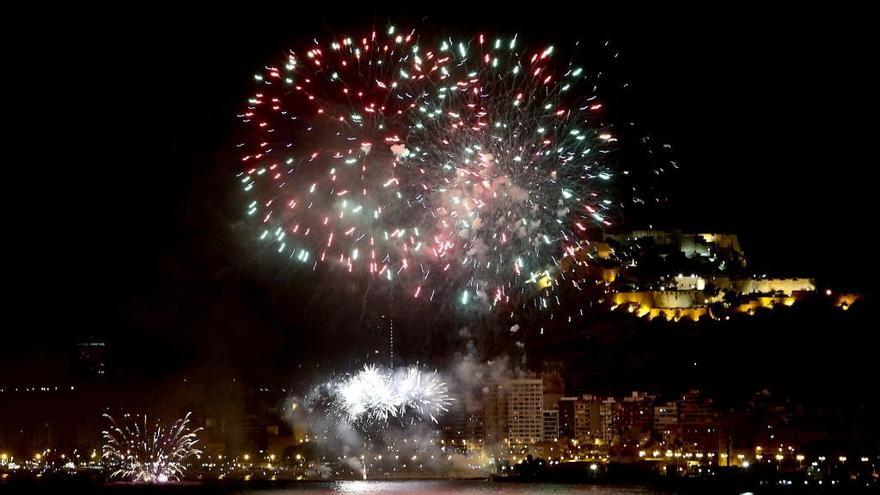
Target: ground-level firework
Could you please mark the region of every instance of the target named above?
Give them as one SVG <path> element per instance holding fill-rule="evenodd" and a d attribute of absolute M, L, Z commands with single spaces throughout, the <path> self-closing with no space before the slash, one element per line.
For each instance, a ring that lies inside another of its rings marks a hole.
<path fill-rule="evenodd" d="M 190 413 L 183 418 L 179 419 L 170 425 L 163 425 L 158 420 L 150 424 L 146 416 L 141 417 L 125 415 L 123 422 L 118 422 L 108 415 L 104 415 L 110 423 L 110 427 L 102 433 L 104 444 L 102 448 L 103 458 L 114 470 L 110 477 L 140 483 L 161 483 L 180 480 L 185 470 L 187 462 L 202 453 L 197 447 L 199 428 L 194 429 L 190 427 Z"/>
<path fill-rule="evenodd" d="M 492 307 L 530 300 L 543 309 L 554 303 L 548 293 L 560 274 L 560 261 L 588 245 L 587 232 L 609 226 L 616 204 L 610 186 L 619 174 L 608 157 L 617 140 L 596 94 L 601 72 L 571 61 L 556 64 L 554 45 L 529 46 L 518 35 L 429 38 L 391 26 L 356 36 L 339 36 L 292 51 L 278 64 L 267 65 L 254 76 L 258 86 L 241 115 L 245 137 L 239 146 L 242 168 L 239 177 L 260 242 L 298 265 L 343 276 L 362 275 L 395 283 L 413 299 Z"/>

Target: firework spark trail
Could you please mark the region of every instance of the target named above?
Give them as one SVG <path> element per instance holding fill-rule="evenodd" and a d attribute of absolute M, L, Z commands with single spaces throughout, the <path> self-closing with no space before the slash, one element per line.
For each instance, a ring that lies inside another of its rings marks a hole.
<path fill-rule="evenodd" d="M 331 400 L 334 407 L 334 412 L 351 424 L 384 424 L 394 417 L 402 422 L 408 420 L 412 423 L 426 418 L 437 423 L 437 418 L 447 411 L 452 401 L 447 392 L 447 385 L 434 373 L 423 373 L 416 365 L 403 369 L 391 370 L 368 365 L 364 369 L 353 375 L 330 385 Z"/>
<path fill-rule="evenodd" d="M 613 212 L 609 184 L 615 175 L 606 156 L 617 139 L 601 121 L 602 105 L 594 96 L 598 77 L 575 63 L 553 64 L 554 47 L 528 48 L 518 37 L 442 39 L 422 43 L 414 31 L 402 32 L 392 27 L 357 37 L 341 36 L 291 52 L 281 64 L 267 66 L 254 76 L 258 86 L 240 115 L 247 138 L 239 145 L 242 167 L 239 178 L 246 195 L 247 213 L 257 227 L 260 241 L 294 262 L 316 271 L 319 264 L 333 266 L 340 274 L 366 273 L 375 278 L 400 280 L 413 299 L 431 301 L 441 297 L 467 304 L 478 300 L 489 307 L 510 302 L 510 296 L 536 286 L 539 291 L 552 286 L 561 259 L 586 246 L 586 230 L 606 227 Z"/>
<path fill-rule="evenodd" d="M 111 424 L 110 428 L 102 432 L 104 443 L 102 450 L 102 458 L 116 468 L 111 477 L 141 483 L 160 483 L 179 480 L 182 476 L 188 460 L 202 453 L 195 446 L 198 441 L 197 435 L 201 428 L 193 429 L 189 426 L 190 412 L 185 417 L 176 421 L 170 426 L 166 427 L 157 422 L 150 428 L 145 415 L 142 422 L 136 417 L 121 424 L 108 415 L 103 415 Z"/>

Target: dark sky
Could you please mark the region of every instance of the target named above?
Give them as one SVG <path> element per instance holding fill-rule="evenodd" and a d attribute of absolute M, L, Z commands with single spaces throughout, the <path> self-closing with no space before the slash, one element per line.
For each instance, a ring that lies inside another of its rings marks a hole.
<path fill-rule="evenodd" d="M 776 273 L 814 275 L 844 286 L 869 289 L 873 191 L 867 79 L 874 57 L 869 56 L 869 17 L 866 13 L 800 8 L 796 11 L 743 6 L 715 10 L 642 10 L 632 6 L 610 11 L 587 6 L 545 11 L 541 3 L 525 8 L 444 4 L 428 14 L 383 3 L 352 10 L 330 5 L 324 12 L 251 6 L 214 11 L 152 8 L 125 12 L 53 11 L 23 35 L 10 77 L 17 89 L 7 93 L 7 124 L 14 128 L 7 158 L 7 230 L 10 312 L 21 316 L 10 329 L 11 341 L 0 355 L 15 356 L 24 370 L 35 356 L 92 333 L 106 336 L 146 350 L 127 357 L 148 362 L 158 353 L 168 369 L 186 366 L 201 345 L 218 361 L 240 351 L 234 347 L 252 334 L 262 347 L 298 355 L 310 341 L 291 342 L 290 329 L 316 325 L 300 299 L 310 291 L 303 282 L 275 273 L 248 254 L 233 230 L 239 206 L 233 195 L 235 113 L 251 85 L 253 71 L 314 34 L 322 34 L 391 21 L 465 32 L 473 30 L 516 32 L 537 43 L 579 39 L 593 43 L 609 39 L 622 53 L 614 69 L 633 84 L 629 104 L 644 128 L 673 146 L 681 168 L 668 185 L 673 204 L 660 217 L 667 226 L 737 232 L 754 265 Z M 333 339 L 352 315 L 344 312 L 317 326 Z M 177 338 L 190 343 L 180 348 L 168 344 Z"/>

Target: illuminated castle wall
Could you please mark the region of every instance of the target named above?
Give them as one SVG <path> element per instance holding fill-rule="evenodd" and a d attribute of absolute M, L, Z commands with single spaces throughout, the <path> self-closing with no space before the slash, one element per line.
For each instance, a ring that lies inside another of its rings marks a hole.
<path fill-rule="evenodd" d="M 611 307 L 651 319 L 660 316 L 670 320 L 692 319 L 697 320 L 702 317 L 724 318 L 726 313 L 755 314 L 757 310 L 789 306 L 817 290 L 815 280 L 806 277 L 786 278 L 758 278 L 746 272 L 746 258 L 737 236 L 729 233 L 683 233 L 679 231 L 637 230 L 629 232 L 605 235 L 606 242 L 593 243 L 594 259 L 601 259 L 601 279 L 609 286 Z M 640 263 L 647 252 L 648 259 L 666 260 L 667 265 L 659 269 L 655 265 L 646 272 L 639 272 Z M 835 297 L 835 306 L 846 310 L 857 298 L 852 295 L 834 294 L 826 294 Z M 687 260 L 670 255 L 681 252 Z M 675 275 L 677 269 L 685 269 L 689 272 Z"/>
<path fill-rule="evenodd" d="M 705 293 L 697 290 L 653 291 L 619 292 L 612 295 L 612 309 L 622 307 L 640 317 L 651 319 L 661 316 L 668 320 L 677 321 L 684 318 L 695 321 L 710 314 Z"/>
<path fill-rule="evenodd" d="M 657 308 L 688 308 L 698 306 L 706 305 L 706 297 L 704 291 L 692 290 L 671 290 L 669 291 L 649 291 L 627 292 L 619 292 L 614 294 L 612 299 L 615 305 L 632 304 L 636 304 L 641 306 Z"/>

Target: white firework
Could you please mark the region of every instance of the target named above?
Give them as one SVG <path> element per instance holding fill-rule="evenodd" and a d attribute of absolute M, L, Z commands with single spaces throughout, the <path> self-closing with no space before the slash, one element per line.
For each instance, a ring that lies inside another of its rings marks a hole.
<path fill-rule="evenodd" d="M 361 371 L 331 386 L 335 410 L 350 423 L 385 423 L 392 418 L 414 422 L 425 418 L 437 423 L 437 418 L 446 411 L 453 400 L 449 397 L 446 384 L 442 382 L 436 373 L 424 373 L 416 366 L 391 370 L 368 365 Z"/>
<path fill-rule="evenodd" d="M 157 421 L 153 425 L 149 425 L 146 416 L 132 418 L 120 424 L 110 416 L 105 414 L 111 425 L 109 429 L 102 432 L 104 443 L 102 450 L 102 457 L 114 470 L 110 477 L 138 483 L 160 483 L 178 481 L 183 475 L 188 460 L 202 453 L 196 446 L 201 428 L 192 429 L 189 424 L 191 414 L 187 413 L 184 418 L 179 419 L 169 426 L 164 426 Z"/>

